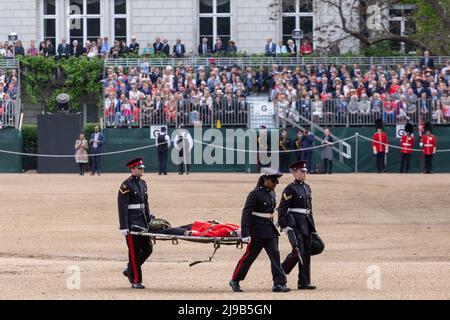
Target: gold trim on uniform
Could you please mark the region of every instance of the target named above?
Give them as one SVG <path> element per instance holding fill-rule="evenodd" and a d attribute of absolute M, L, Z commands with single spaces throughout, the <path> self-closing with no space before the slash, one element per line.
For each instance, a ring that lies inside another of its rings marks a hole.
<path fill-rule="evenodd" d="M 287 201 L 292 198 L 293 195 L 289 195 L 289 196 L 285 193 L 283 193 L 283 198 Z"/>

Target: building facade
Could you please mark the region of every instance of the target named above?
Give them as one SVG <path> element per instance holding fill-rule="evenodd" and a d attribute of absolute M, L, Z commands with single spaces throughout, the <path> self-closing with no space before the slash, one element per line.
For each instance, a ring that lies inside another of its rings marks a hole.
<path fill-rule="evenodd" d="M 206 36 L 213 44 L 217 36 L 226 41 L 231 39 L 235 41 L 239 51 L 244 51 L 248 53 L 263 53 L 266 39 L 271 38 L 277 43 L 282 40 L 285 44 L 290 37 L 293 29 L 298 28 L 302 29 L 306 39 L 313 43 L 314 49 L 325 47 L 329 41 L 340 36 L 339 32 L 317 31 L 320 27 L 339 20 L 337 13 L 334 9 L 318 0 L 142 0 L 0 0 L 0 6 L 3 12 L 0 18 L 0 23 L 4 26 L 0 31 L 0 38 L 6 41 L 9 33 L 16 32 L 22 41 L 25 48 L 29 47 L 30 41 L 35 39 L 37 44 L 44 39 L 51 39 L 56 45 L 64 38 L 70 43 L 76 39 L 80 43 L 106 36 L 110 38 L 129 41 L 133 34 L 143 49 L 148 42 L 153 43 L 156 36 L 167 39 L 172 46 L 179 37 L 185 45 L 187 54 L 194 54 L 201 38 Z M 358 42 L 350 38 L 339 43 L 340 52 L 358 51 Z"/>

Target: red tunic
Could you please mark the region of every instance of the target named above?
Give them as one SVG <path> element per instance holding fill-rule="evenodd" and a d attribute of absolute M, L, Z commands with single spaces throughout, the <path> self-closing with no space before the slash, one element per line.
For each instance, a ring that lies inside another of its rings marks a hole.
<path fill-rule="evenodd" d="M 380 132 L 375 132 L 372 138 L 372 148 L 378 152 L 386 152 L 388 142 L 386 133 L 384 132 L 378 133 Z"/>
<path fill-rule="evenodd" d="M 436 145 L 436 137 L 433 135 L 422 135 L 421 140 L 421 146 L 423 147 L 423 151 L 424 155 L 431 155 L 435 153 Z"/>
<path fill-rule="evenodd" d="M 212 222 L 195 221 L 192 227 L 192 236 L 213 237 L 225 237 L 236 236 L 236 230 L 240 228 L 240 226 L 228 223 L 213 224 Z"/>
<path fill-rule="evenodd" d="M 407 154 L 411 154 L 412 153 L 412 149 L 414 146 L 414 137 L 405 134 L 405 135 L 402 136 L 401 139 L 400 145 L 402 149 L 401 148 L 401 153 Z"/>

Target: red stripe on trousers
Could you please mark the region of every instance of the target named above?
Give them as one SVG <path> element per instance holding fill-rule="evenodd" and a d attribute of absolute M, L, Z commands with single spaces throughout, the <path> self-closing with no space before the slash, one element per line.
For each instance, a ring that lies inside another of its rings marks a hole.
<path fill-rule="evenodd" d="M 250 253 L 249 247 L 250 249 L 250 243 L 252 242 L 249 242 L 247 246 L 246 251 L 244 255 L 239 261 L 238 266 L 236 268 L 235 272 L 233 274 L 233 280 L 235 280 L 235 278 L 241 267 L 243 263 Z"/>
<path fill-rule="evenodd" d="M 128 234 L 127 238 L 128 238 L 129 247 L 131 258 L 132 265 L 134 276 L 134 283 L 137 284 L 138 282 L 138 275 L 136 263 L 134 253 L 134 248 L 131 234 Z"/>

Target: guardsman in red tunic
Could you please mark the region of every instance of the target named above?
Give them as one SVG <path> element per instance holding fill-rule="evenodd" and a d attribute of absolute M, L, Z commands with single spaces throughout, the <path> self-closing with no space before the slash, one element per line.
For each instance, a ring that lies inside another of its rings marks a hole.
<path fill-rule="evenodd" d="M 375 121 L 376 130 L 377 130 L 374 134 L 372 138 L 372 146 L 374 155 L 376 155 L 376 162 L 378 173 L 385 172 L 385 156 L 388 152 L 388 143 L 387 136 L 385 132 L 383 132 L 383 122 L 380 118 Z"/>
<path fill-rule="evenodd" d="M 431 135 L 432 129 L 431 125 L 428 121 L 426 124 L 425 122 L 425 135 L 422 135 L 420 145 L 423 149 L 423 152 L 425 160 L 425 173 L 430 174 L 432 171 L 432 162 L 433 156 L 436 152 L 436 138 L 432 133 Z"/>
<path fill-rule="evenodd" d="M 408 122 L 405 126 L 405 133 L 401 138 L 400 144 L 401 148 L 401 158 L 400 173 L 408 173 L 410 168 L 410 158 L 414 144 L 415 139 L 414 138 L 412 134 L 413 130 L 413 125 L 409 123 Z"/>

